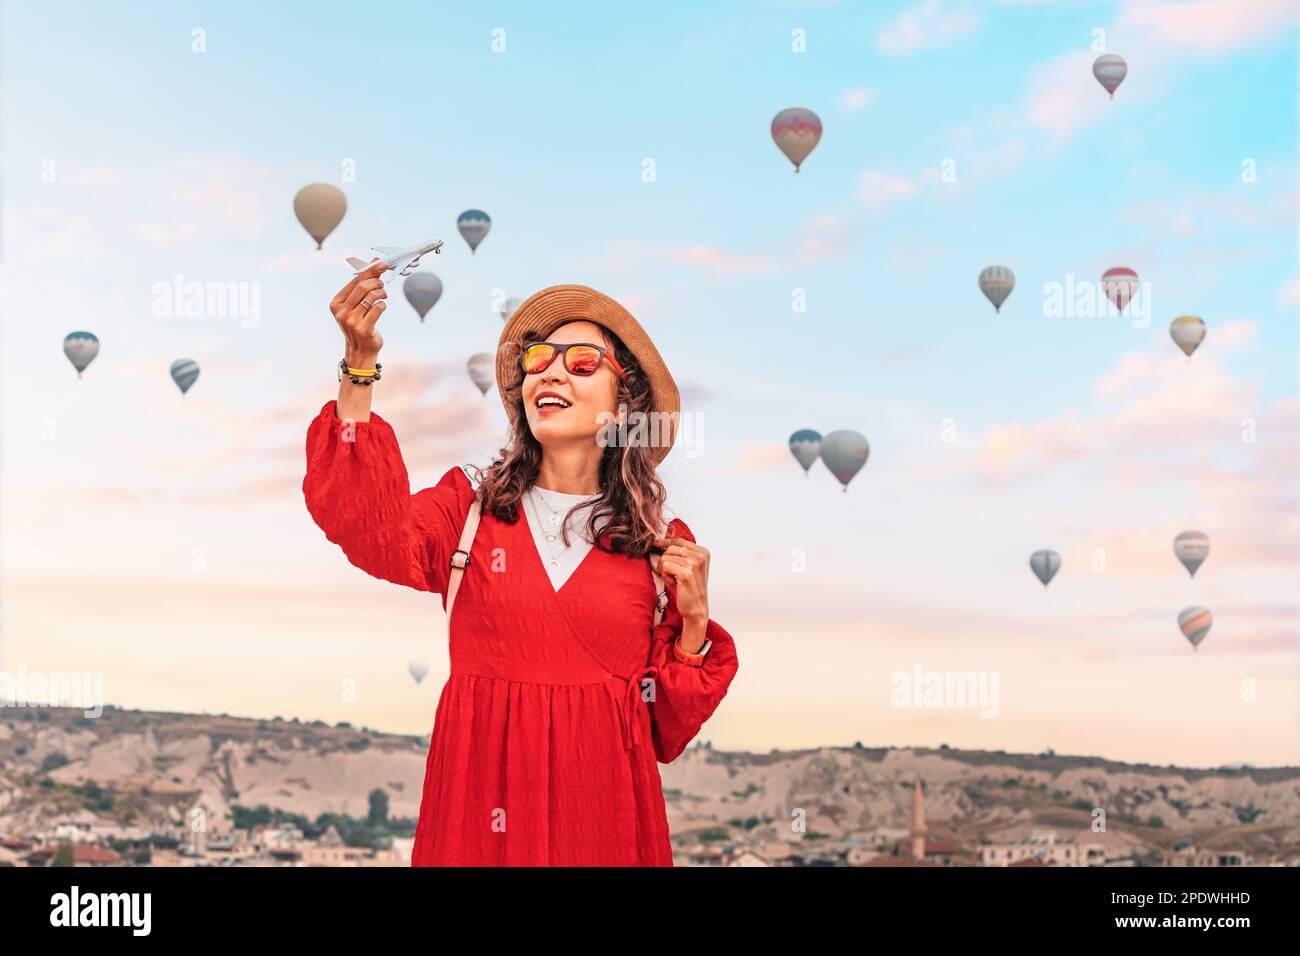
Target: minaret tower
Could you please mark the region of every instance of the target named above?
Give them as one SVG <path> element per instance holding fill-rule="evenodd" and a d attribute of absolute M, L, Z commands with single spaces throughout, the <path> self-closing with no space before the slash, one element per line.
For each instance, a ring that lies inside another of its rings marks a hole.
<path fill-rule="evenodd" d="M 926 827 L 924 813 L 922 786 L 918 776 L 914 783 L 911 825 L 912 851 L 913 858 L 919 861 L 924 860 L 925 852 L 925 839 Z"/>

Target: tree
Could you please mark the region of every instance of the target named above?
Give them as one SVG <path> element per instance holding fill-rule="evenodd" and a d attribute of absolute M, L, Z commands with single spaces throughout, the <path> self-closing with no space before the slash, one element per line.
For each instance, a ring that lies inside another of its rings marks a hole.
<path fill-rule="evenodd" d="M 58 867 L 73 867 L 75 864 L 75 858 L 72 845 L 68 842 L 62 842 L 58 847 L 50 865 Z"/>

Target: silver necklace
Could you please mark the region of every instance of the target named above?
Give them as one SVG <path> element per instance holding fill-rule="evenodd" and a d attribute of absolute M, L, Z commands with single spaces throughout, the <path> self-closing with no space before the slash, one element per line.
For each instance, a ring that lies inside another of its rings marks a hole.
<path fill-rule="evenodd" d="M 559 528 L 564 522 L 566 516 L 554 508 L 537 492 L 535 488 L 530 486 L 528 496 L 533 506 L 534 515 L 547 543 L 547 548 L 551 555 L 550 567 L 558 569 L 558 555 L 550 543 L 559 538 Z M 551 513 L 544 523 L 538 512 L 536 501 L 540 497 L 543 503 Z M 572 548 L 572 544 L 564 545 L 560 553 L 567 551 Z"/>

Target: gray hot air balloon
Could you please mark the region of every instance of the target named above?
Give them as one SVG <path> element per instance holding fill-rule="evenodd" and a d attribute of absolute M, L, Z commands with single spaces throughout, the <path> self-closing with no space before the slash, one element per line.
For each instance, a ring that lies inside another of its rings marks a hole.
<path fill-rule="evenodd" d="M 512 314 L 519 306 L 523 301 L 518 298 L 508 298 L 503 302 L 499 311 L 504 321 L 508 321 Z"/>
<path fill-rule="evenodd" d="M 179 359 L 172 363 L 170 370 L 172 377 L 184 395 L 197 379 L 200 370 L 198 365 L 193 359 Z"/>
<path fill-rule="evenodd" d="M 1015 281 L 1013 273 L 1007 268 L 1003 266 L 989 266 L 980 273 L 978 281 L 979 287 L 982 292 L 995 307 L 995 312 L 1000 312 L 1000 307 L 1013 290 Z"/>
<path fill-rule="evenodd" d="M 819 459 L 822 437 L 818 432 L 808 429 L 803 429 L 791 434 L 789 441 L 789 447 L 792 454 L 803 468 L 807 477 L 810 467 Z"/>
<path fill-rule="evenodd" d="M 1040 550 L 1032 553 L 1029 564 L 1033 572 L 1045 587 L 1049 584 L 1061 566 L 1061 559 L 1058 553 L 1052 550 Z"/>
<path fill-rule="evenodd" d="M 490 216 L 481 210 L 471 209 L 464 212 L 458 217 L 457 226 L 460 233 L 470 247 L 472 255 L 489 231 L 491 226 Z"/>
<path fill-rule="evenodd" d="M 1123 57 L 1113 54 L 1105 54 L 1097 58 L 1093 65 L 1093 72 L 1096 79 L 1107 91 L 1111 98 L 1116 90 L 1125 78 L 1127 71 L 1127 64 Z"/>
<path fill-rule="evenodd" d="M 302 226 L 317 243 L 317 249 L 321 249 L 323 241 L 340 223 L 347 209 L 346 195 L 337 187 L 327 183 L 314 183 L 300 189 L 293 200 L 294 212 Z"/>
<path fill-rule="evenodd" d="M 840 430 L 829 433 L 821 439 L 819 452 L 820 458 L 831 472 L 843 486 L 843 491 L 847 492 L 848 484 L 866 463 L 869 453 L 869 448 L 866 438 L 858 432 L 850 430 Z"/>
<path fill-rule="evenodd" d="M 83 331 L 76 331 L 67 335 L 63 341 L 63 347 L 65 354 L 77 371 L 79 377 L 97 355 L 99 350 L 99 340 L 94 334 Z"/>
<path fill-rule="evenodd" d="M 408 671 L 417 684 L 420 684 L 429 671 L 429 666 L 428 662 L 422 659 L 414 659 L 408 663 Z"/>
<path fill-rule="evenodd" d="M 1198 569 L 1208 556 L 1210 545 L 1209 537 L 1201 531 L 1185 531 L 1176 536 L 1174 543 L 1174 553 L 1193 578 Z"/>
<path fill-rule="evenodd" d="M 431 272 L 415 272 L 407 277 L 403 285 L 404 294 L 408 301 L 418 313 L 422 323 L 427 314 L 440 298 L 443 291 L 443 286 L 439 278 Z"/>
<path fill-rule="evenodd" d="M 470 378 L 483 395 L 495 384 L 495 357 L 488 353 L 477 353 L 468 360 L 467 367 Z"/>

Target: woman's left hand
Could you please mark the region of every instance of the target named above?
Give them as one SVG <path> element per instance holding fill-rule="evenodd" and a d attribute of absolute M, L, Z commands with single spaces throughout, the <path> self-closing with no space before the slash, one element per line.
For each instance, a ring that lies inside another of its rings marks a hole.
<path fill-rule="evenodd" d="M 665 587 L 671 585 L 677 609 L 684 623 L 705 623 L 709 620 L 707 585 L 710 556 L 709 550 L 697 543 L 681 537 L 657 539 L 654 546 L 665 548 L 664 553 L 653 558 L 656 569 L 665 579 Z"/>

